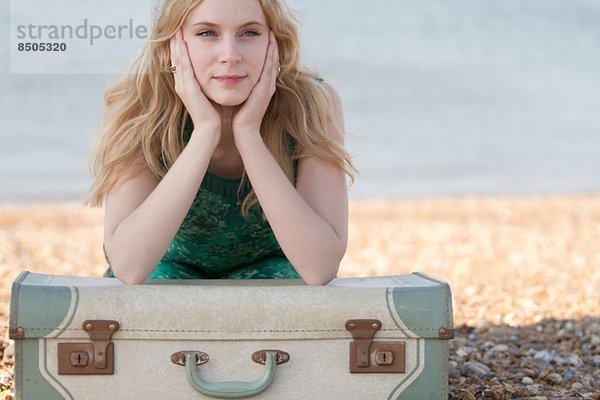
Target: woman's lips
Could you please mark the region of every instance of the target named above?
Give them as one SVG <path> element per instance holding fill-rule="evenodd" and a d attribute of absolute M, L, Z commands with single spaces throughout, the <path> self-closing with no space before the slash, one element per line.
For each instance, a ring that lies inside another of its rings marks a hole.
<path fill-rule="evenodd" d="M 242 81 L 246 77 L 244 76 L 218 76 L 214 78 L 225 86 L 232 86 L 236 85 Z"/>

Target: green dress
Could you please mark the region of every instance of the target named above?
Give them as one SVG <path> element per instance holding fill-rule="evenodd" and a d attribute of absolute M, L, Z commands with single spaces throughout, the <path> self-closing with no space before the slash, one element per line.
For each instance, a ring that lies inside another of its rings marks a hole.
<path fill-rule="evenodd" d="M 252 207 L 247 218 L 241 215 L 241 202 L 250 189 L 247 183 L 242 190 L 238 199 L 237 191 L 242 179 L 224 179 L 207 171 L 188 213 L 165 254 L 148 279 L 300 279 L 300 275 L 285 256 L 268 222 L 263 219 L 257 207 Z M 189 119 L 184 131 L 184 143 L 189 140 L 193 127 Z M 289 151 L 295 151 L 296 146 L 288 136 Z M 115 277 L 110 267 L 107 276 Z M 298 169 L 295 163 L 294 172 Z"/>

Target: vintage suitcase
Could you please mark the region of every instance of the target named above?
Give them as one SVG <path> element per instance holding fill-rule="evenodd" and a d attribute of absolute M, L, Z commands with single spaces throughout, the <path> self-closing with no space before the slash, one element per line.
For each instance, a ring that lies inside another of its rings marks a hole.
<path fill-rule="evenodd" d="M 421 273 L 385 277 L 339 278 L 322 287 L 309 287 L 298 281 L 255 280 L 241 281 L 156 281 L 145 285 L 125 286 L 116 279 L 56 276 L 23 272 L 14 281 L 11 294 L 10 335 L 16 344 L 15 369 L 16 398 L 25 400 L 170 399 L 244 398 L 269 399 L 447 399 L 448 340 L 453 337 L 452 305 L 449 286 L 443 281 Z"/>

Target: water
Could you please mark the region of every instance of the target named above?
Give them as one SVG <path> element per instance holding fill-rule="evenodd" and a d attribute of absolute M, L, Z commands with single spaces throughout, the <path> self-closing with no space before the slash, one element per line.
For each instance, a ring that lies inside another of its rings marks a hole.
<path fill-rule="evenodd" d="M 344 104 L 348 148 L 362 174 L 350 191 L 351 198 L 446 195 L 597 192 L 600 188 L 600 56 L 600 3 L 594 0 L 558 1 L 554 0 L 454 1 L 383 0 L 367 3 L 354 0 L 294 0 L 289 3 L 298 11 L 303 27 L 305 65 L 316 68 L 338 89 Z M 81 200 L 90 182 L 86 156 L 102 112 L 102 94 L 112 76 L 108 75 L 10 75 L 6 61 L 0 73 L 1 102 L 0 201 Z M 2 58 L 8 60 L 8 4 L 1 5 Z"/>

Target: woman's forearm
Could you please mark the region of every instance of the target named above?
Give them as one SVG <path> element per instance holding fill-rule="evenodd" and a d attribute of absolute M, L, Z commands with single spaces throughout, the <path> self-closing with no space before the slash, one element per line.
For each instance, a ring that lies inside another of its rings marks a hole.
<path fill-rule="evenodd" d="M 257 196 L 283 252 L 305 281 L 309 284 L 324 284 L 335 277 L 346 249 L 346 243 L 325 220 L 318 215 L 304 200 L 286 176 L 258 134 L 245 141 L 238 146 L 247 173 Z"/>
<path fill-rule="evenodd" d="M 187 145 L 167 173 L 143 202 L 121 222 L 105 242 L 106 251 L 115 275 L 124 282 L 130 284 L 142 284 L 165 254 L 172 240 L 188 212 L 207 170 L 213 152 L 218 142 L 214 135 L 202 134 L 194 132 Z"/>

